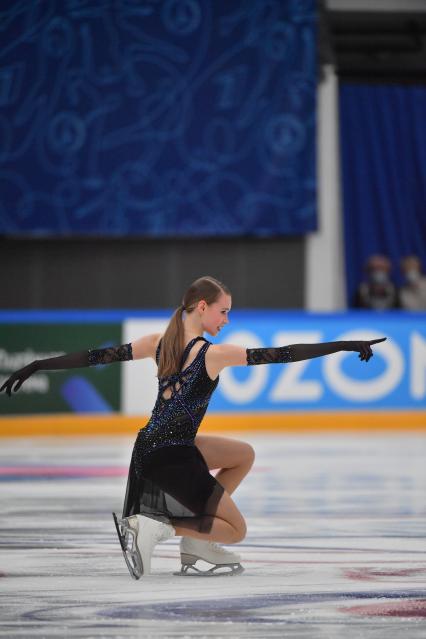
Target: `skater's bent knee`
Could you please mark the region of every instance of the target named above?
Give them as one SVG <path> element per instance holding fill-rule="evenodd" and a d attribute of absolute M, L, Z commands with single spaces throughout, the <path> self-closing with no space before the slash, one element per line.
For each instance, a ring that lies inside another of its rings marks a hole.
<path fill-rule="evenodd" d="M 254 462 L 255 458 L 255 451 L 253 447 L 249 444 L 246 443 L 245 452 L 246 458 L 248 462 L 250 462 L 251 466 Z"/>
<path fill-rule="evenodd" d="M 239 543 L 244 540 L 244 539 L 246 535 L 246 528 L 244 531 L 238 530 L 240 531 L 235 531 L 235 533 L 232 539 L 232 542 L 230 543 Z"/>

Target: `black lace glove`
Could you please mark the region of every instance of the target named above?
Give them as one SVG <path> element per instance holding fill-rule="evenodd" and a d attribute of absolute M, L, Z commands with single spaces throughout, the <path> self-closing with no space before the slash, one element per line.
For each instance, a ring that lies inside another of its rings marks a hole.
<path fill-rule="evenodd" d="M 115 362 L 133 360 L 131 343 L 120 346 L 100 349 L 87 350 L 41 360 L 36 360 L 19 370 L 13 373 L 0 389 L 1 393 L 4 389 L 10 398 L 12 389 L 15 393 L 22 386 L 23 382 L 36 372 L 40 370 L 57 370 L 73 368 L 78 368 L 101 364 L 109 364 Z"/>
<path fill-rule="evenodd" d="M 297 344 L 281 347 L 246 349 L 247 355 L 247 364 L 252 365 L 272 363 L 289 363 L 317 357 L 330 354 L 341 351 L 354 351 L 359 353 L 359 358 L 363 361 L 367 361 L 373 356 L 372 345 L 386 340 L 388 338 L 381 338 L 379 339 L 364 341 L 347 341 L 327 342 L 316 344 Z"/>

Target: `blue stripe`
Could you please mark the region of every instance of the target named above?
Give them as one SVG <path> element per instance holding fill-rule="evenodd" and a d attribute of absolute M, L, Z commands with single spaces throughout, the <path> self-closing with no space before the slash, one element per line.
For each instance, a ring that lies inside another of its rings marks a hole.
<path fill-rule="evenodd" d="M 175 309 L 152 309 L 146 310 L 118 309 L 116 310 L 49 310 L 45 311 L 39 310 L 14 310 L 0 311 L 0 324 L 13 323 L 17 324 L 36 323 L 112 323 L 134 318 L 169 318 Z M 306 312 L 300 310 L 258 309 L 240 309 L 231 311 L 231 318 L 251 320 L 287 318 L 293 320 L 299 317 L 315 319 L 319 321 L 331 319 L 350 319 L 355 322 L 376 319 L 376 315 L 370 311 L 358 311 L 326 313 Z M 402 311 L 392 311 L 390 312 L 380 312 L 380 318 L 384 326 L 387 321 L 410 322 L 415 316 L 415 320 L 426 320 L 426 313 L 420 312 L 413 313 Z"/>

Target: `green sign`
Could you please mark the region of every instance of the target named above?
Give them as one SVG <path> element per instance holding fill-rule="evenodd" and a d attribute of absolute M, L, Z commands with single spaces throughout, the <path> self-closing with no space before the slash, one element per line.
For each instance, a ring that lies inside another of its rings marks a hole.
<path fill-rule="evenodd" d="M 120 409 L 121 375 L 121 363 L 56 371 L 39 371 L 25 381 L 21 388 L 9 398 L 4 391 L 0 395 L 0 414 L 57 413 L 71 412 L 80 413 L 109 413 Z M 0 386 L 17 370 L 36 359 L 42 359 L 72 352 L 121 344 L 121 323 L 77 324 L 49 324 L 29 323 L 27 324 L 0 324 Z"/>

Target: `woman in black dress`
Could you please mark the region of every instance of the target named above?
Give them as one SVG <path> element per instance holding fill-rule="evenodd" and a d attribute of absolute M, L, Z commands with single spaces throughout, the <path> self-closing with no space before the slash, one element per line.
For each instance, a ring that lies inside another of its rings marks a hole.
<path fill-rule="evenodd" d="M 175 535 L 182 536 L 180 548 L 183 575 L 191 568 L 199 572 L 194 563 L 200 558 L 214 565 L 208 573 L 224 569 L 232 574 L 242 572 L 239 556 L 223 548 L 217 543 L 234 544 L 245 538 L 246 524 L 231 495 L 250 469 L 254 459 L 254 451 L 250 445 L 229 438 L 197 435 L 198 429 L 212 394 L 218 384 L 220 371 L 228 366 L 287 363 L 329 354 L 343 350 L 359 352 L 360 359 L 368 361 L 372 355 L 371 345 L 383 340 L 290 345 L 281 347 L 252 349 L 228 344 L 213 345 L 203 337 L 204 332 L 216 336 L 227 323 L 232 301 L 229 289 L 215 278 L 202 276 L 189 287 L 163 335 L 157 334 L 145 336 L 130 344 L 103 349 L 94 349 L 33 362 L 10 377 L 1 388 L 11 395 L 12 386 L 16 392 L 24 381 L 36 371 L 87 366 L 152 357 L 158 365 L 159 386 L 157 399 L 150 420 L 138 433 L 132 454 L 122 518 L 115 521 L 128 568 L 134 578 L 149 574 L 152 553 L 156 544 Z M 215 478 L 210 469 L 220 469 Z"/>

